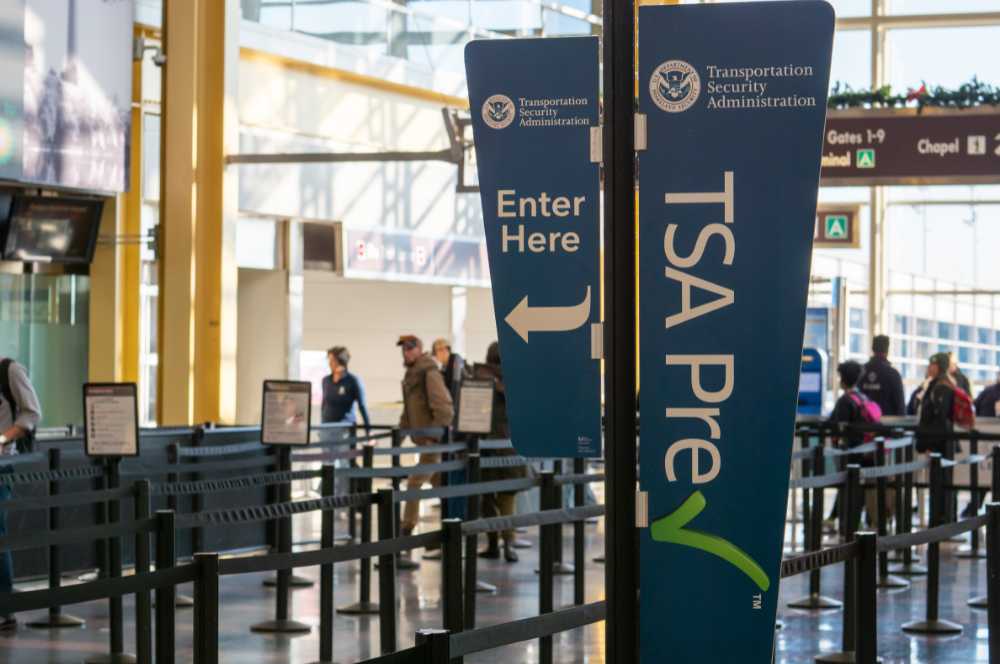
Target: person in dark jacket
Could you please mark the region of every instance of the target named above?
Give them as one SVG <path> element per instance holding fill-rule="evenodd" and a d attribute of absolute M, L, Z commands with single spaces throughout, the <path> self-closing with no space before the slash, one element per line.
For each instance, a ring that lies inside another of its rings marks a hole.
<path fill-rule="evenodd" d="M 979 394 L 974 403 L 977 417 L 997 417 L 997 403 L 1000 402 L 1000 375 L 998 375 L 994 384 L 987 387 Z"/>
<path fill-rule="evenodd" d="M 457 394 L 465 368 L 465 361 L 458 353 L 454 353 L 447 339 L 439 338 L 432 343 L 432 355 L 440 368 L 447 388 L 453 399 L 457 399 Z"/>
<path fill-rule="evenodd" d="M 888 354 L 890 341 L 887 335 L 876 335 L 873 340 L 872 347 L 873 355 L 864 367 L 859 386 L 860 390 L 867 397 L 879 405 L 884 416 L 899 416 L 904 414 L 905 406 L 903 384 L 900 373 L 891 365 L 888 359 Z"/>
<path fill-rule="evenodd" d="M 954 403 L 956 386 L 949 372 L 953 361 L 949 353 L 941 352 L 930 357 L 928 372 L 929 381 L 921 399 L 918 412 L 918 424 L 920 431 L 916 440 L 916 451 L 923 453 L 937 452 L 947 459 L 954 459 L 956 450 L 956 441 L 945 436 L 936 436 L 935 433 L 948 434 L 954 430 Z M 946 491 L 944 499 L 946 519 L 953 519 L 958 514 L 955 491 Z M 949 485 L 953 482 L 954 468 L 945 468 L 944 473 L 944 482 Z"/>
<path fill-rule="evenodd" d="M 370 421 L 367 409 L 364 387 L 360 379 L 354 374 L 347 370 L 351 357 L 347 347 L 335 346 L 326 351 L 331 374 L 322 379 L 322 396 L 321 419 L 322 423 L 334 423 L 355 424 L 357 420 L 354 407 L 356 403 L 366 431 L 370 431 Z"/>
<path fill-rule="evenodd" d="M 862 375 L 863 369 L 859 363 L 851 359 L 838 365 L 837 370 L 840 380 L 840 386 L 843 391 L 836 403 L 828 421 L 831 425 L 860 423 L 864 421 L 859 400 L 863 398 L 858 388 L 858 383 Z M 851 432 L 842 436 L 842 447 L 853 448 L 864 443 L 864 434 L 859 432 Z M 850 455 L 847 463 L 862 463 L 861 455 Z"/>
<path fill-rule="evenodd" d="M 492 381 L 494 385 L 494 392 L 490 438 L 505 439 L 510 437 L 509 423 L 506 411 L 506 396 L 497 341 L 488 346 L 485 364 L 475 364 L 472 374 L 474 379 Z M 501 492 L 483 496 L 483 516 L 487 518 L 495 516 L 509 516 L 514 515 L 516 492 Z M 524 464 L 504 467 L 483 469 L 481 477 L 484 482 L 524 478 L 527 474 Z M 515 534 L 511 528 L 501 532 L 503 543 L 503 556 L 508 563 L 518 562 L 518 556 L 513 546 Z M 500 557 L 499 537 L 495 531 L 488 534 L 488 547 L 478 554 L 481 558 L 496 559 Z M 484 450 L 483 457 L 514 457 L 518 455 L 512 447 L 498 450 Z"/>

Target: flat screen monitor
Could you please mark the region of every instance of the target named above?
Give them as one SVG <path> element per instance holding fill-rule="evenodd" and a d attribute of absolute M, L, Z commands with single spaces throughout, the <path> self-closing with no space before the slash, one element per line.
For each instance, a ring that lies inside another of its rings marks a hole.
<path fill-rule="evenodd" d="M 98 232 L 103 203 L 100 199 L 54 197 L 16 196 L 12 205 L 4 239 L 2 255 L 3 259 L 11 261 L 75 264 L 89 264 L 92 260 Z"/>

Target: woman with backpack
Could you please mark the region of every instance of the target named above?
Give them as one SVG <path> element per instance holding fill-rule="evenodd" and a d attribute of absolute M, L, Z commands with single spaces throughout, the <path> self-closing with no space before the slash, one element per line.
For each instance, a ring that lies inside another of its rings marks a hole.
<path fill-rule="evenodd" d="M 856 361 L 850 360 L 840 364 L 837 368 L 840 379 L 840 384 L 843 391 L 836 404 L 828 422 L 835 425 L 878 424 L 882 415 L 880 406 L 859 390 L 858 384 L 863 372 L 863 367 Z M 848 449 L 860 446 L 874 439 L 874 434 L 853 430 L 845 433 L 843 439 Z M 865 503 L 869 524 L 875 524 L 877 516 L 877 496 L 874 488 L 867 488 L 865 494 Z M 876 453 L 864 454 L 848 455 L 848 463 L 868 467 L 876 465 Z M 895 495 L 892 489 L 886 491 L 886 505 L 887 515 L 892 518 Z M 852 528 L 857 524 L 852 524 L 848 527 Z"/>

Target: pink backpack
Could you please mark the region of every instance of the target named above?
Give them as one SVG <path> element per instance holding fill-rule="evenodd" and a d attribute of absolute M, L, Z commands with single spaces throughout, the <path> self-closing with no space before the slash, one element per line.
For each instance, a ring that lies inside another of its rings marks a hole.
<path fill-rule="evenodd" d="M 856 390 L 851 390 L 848 394 L 849 398 L 859 407 L 863 423 L 876 424 L 880 422 L 882 415 L 881 407 L 875 402 Z M 866 434 L 865 438 L 866 443 L 874 438 L 874 434 Z"/>

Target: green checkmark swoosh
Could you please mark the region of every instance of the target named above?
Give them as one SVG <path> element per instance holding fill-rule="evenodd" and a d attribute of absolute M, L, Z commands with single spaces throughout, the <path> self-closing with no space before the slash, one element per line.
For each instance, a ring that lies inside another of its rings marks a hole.
<path fill-rule="evenodd" d="M 762 568 L 745 552 L 730 542 L 718 536 L 683 528 L 705 509 L 707 503 L 701 491 L 695 491 L 679 508 L 672 513 L 655 521 L 651 527 L 651 534 L 654 541 L 678 544 L 698 549 L 720 557 L 739 569 L 752 579 L 762 591 L 767 591 L 770 585 L 769 578 Z"/>

